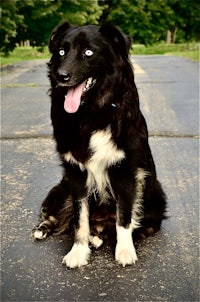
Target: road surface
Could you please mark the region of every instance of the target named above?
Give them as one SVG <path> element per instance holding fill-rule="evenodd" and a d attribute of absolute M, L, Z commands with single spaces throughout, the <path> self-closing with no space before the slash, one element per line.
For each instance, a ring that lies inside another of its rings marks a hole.
<path fill-rule="evenodd" d="M 199 197 L 198 152 L 199 146 L 198 142 L 199 128 L 198 116 L 199 111 L 198 64 L 181 58 L 165 56 L 134 56 L 133 60 L 142 109 L 148 124 L 150 135 L 150 143 L 157 168 L 159 178 L 168 196 L 168 213 L 170 218 L 164 222 L 161 231 L 152 237 L 137 243 L 136 247 L 139 260 L 135 265 L 123 268 L 114 261 L 114 248 L 109 241 L 105 241 L 103 247 L 96 251 L 93 251 L 88 265 L 79 269 L 70 270 L 61 265 L 62 258 L 70 249 L 73 241 L 69 234 L 33 244 L 30 235 L 32 227 L 37 223 L 39 208 L 49 189 L 61 179 L 61 171 L 51 134 L 52 130 L 49 116 L 50 102 L 47 91 L 49 87 L 45 60 L 41 60 L 19 63 L 2 71 L 1 107 L 2 117 L 2 141 L 2 203 L 1 207 L 2 235 L 1 243 L 2 265 L 1 301 L 149 301 L 199 301 L 199 245 L 198 203 Z"/>

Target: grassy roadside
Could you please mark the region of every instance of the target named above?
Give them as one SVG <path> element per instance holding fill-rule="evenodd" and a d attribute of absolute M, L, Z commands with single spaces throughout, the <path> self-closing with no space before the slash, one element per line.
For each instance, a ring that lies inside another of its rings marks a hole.
<path fill-rule="evenodd" d="M 163 55 L 172 55 L 184 57 L 189 59 L 193 61 L 199 62 L 199 43 L 193 43 L 173 44 L 159 43 L 154 45 L 149 46 L 141 45 L 132 45 L 131 52 L 134 55 L 154 55 L 158 54 Z M 6 57 L 1 54 L 1 66 L 11 65 L 16 63 L 20 61 L 37 59 L 48 58 L 50 57 L 50 55 L 47 47 L 45 47 L 43 52 L 39 52 L 36 48 L 28 47 L 27 48 L 23 47 L 18 47 L 8 56 Z"/>
<path fill-rule="evenodd" d="M 200 57 L 199 50 L 196 50 L 192 51 L 188 51 L 178 52 L 174 52 L 168 53 L 168 55 L 172 55 L 186 58 L 191 60 L 195 62 L 199 62 L 200 61 Z"/>
<path fill-rule="evenodd" d="M 196 62 L 199 62 L 199 44 L 197 43 L 190 43 L 174 44 L 158 43 L 160 44 L 149 45 L 151 46 L 139 45 L 132 45 L 131 52 L 134 55 L 162 55 L 171 55 L 184 57 Z"/>
<path fill-rule="evenodd" d="M 47 47 L 44 48 L 43 52 L 39 52 L 36 48 L 30 47 L 17 47 L 11 52 L 9 56 L 4 56 L 1 52 L 1 66 L 11 65 L 21 61 L 38 59 L 49 58 L 50 58 L 50 55 Z"/>

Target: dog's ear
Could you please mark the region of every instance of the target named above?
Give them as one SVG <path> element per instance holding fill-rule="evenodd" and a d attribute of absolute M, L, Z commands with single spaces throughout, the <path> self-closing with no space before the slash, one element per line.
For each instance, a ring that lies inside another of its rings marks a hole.
<path fill-rule="evenodd" d="M 114 49 L 116 49 L 117 48 L 122 56 L 128 57 L 128 53 L 131 46 L 132 41 L 131 37 L 124 35 L 119 29 L 108 22 L 107 22 L 103 24 L 102 25 L 99 30 L 101 34 L 105 36 L 112 44 Z"/>
<path fill-rule="evenodd" d="M 51 53 L 53 53 L 55 49 L 57 43 L 55 42 L 57 41 L 59 37 L 61 37 L 66 34 L 71 27 L 70 23 L 67 21 L 65 21 L 65 22 L 57 26 L 53 31 L 50 37 L 49 44 L 49 49 Z"/>

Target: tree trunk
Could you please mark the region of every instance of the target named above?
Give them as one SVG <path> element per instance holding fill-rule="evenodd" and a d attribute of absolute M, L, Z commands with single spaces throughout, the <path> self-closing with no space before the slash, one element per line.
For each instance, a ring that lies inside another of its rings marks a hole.
<path fill-rule="evenodd" d="M 167 44 L 171 44 L 172 40 L 172 32 L 169 30 L 167 30 L 167 34 L 166 41 Z"/>
<path fill-rule="evenodd" d="M 177 31 L 177 27 L 176 26 L 172 34 L 172 43 L 175 43 Z"/>

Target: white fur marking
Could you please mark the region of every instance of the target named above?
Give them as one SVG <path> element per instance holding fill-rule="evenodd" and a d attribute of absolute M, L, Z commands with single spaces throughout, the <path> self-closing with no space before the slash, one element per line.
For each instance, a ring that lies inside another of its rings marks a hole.
<path fill-rule="evenodd" d="M 79 228 L 77 231 L 76 235 L 76 239 L 80 242 L 88 245 L 89 235 L 90 235 L 89 218 L 89 214 L 87 201 L 86 199 L 82 199 L 81 204 L 81 208 L 79 220 Z"/>
<path fill-rule="evenodd" d="M 103 232 L 105 228 L 105 227 L 101 225 L 97 225 L 96 228 L 96 229 L 98 233 L 99 234 Z"/>
<path fill-rule="evenodd" d="M 98 248 L 103 244 L 103 240 L 98 237 L 99 236 L 94 236 L 90 235 L 89 238 L 90 243 L 97 249 Z"/>
<path fill-rule="evenodd" d="M 48 233 L 43 233 L 43 231 L 35 230 L 32 236 L 33 236 L 33 239 L 41 240 L 46 238 L 47 234 Z"/>
<path fill-rule="evenodd" d="M 63 259 L 62 263 L 67 265 L 67 267 L 72 268 L 79 267 L 83 265 L 86 265 L 88 261 L 90 253 L 90 250 L 88 246 L 89 240 L 90 231 L 89 226 L 89 221 L 88 214 L 89 216 L 88 209 L 87 201 L 88 200 L 84 199 L 81 202 L 81 208 L 79 220 L 79 228 L 75 234 L 76 240 L 71 250 Z"/>
<path fill-rule="evenodd" d="M 94 132 L 91 137 L 89 146 L 92 152 L 92 155 L 89 160 L 85 165 L 88 171 L 87 186 L 91 192 L 96 186 L 99 192 L 103 192 L 108 185 L 111 190 L 110 182 L 109 184 L 109 178 L 106 169 L 111 166 L 125 158 L 125 154 L 123 150 L 119 150 L 112 140 L 112 135 L 110 127 L 105 128 L 107 129 Z"/>
<path fill-rule="evenodd" d="M 68 162 L 70 162 L 70 163 L 78 165 L 81 171 L 84 171 L 85 169 L 84 165 L 80 162 L 76 160 L 70 151 L 68 152 L 63 155 L 65 160 Z"/>
<path fill-rule="evenodd" d="M 73 164 L 78 165 L 81 171 L 87 170 L 88 174 L 87 181 L 87 187 L 89 193 L 97 189 L 102 195 L 105 193 L 105 189 L 108 185 L 113 195 L 114 195 L 111 188 L 107 172 L 107 168 L 121 161 L 125 158 L 125 154 L 123 150 L 118 149 L 112 139 L 112 135 L 110 127 L 105 128 L 107 129 L 96 131 L 92 134 L 90 139 L 89 146 L 92 154 L 88 161 L 84 164 L 76 160 L 73 156 L 71 152 L 69 152 L 63 155 L 65 160 Z"/>
<path fill-rule="evenodd" d="M 143 213 L 142 203 L 143 201 L 143 195 L 145 184 L 145 178 L 150 173 L 141 168 L 138 168 L 136 174 L 135 178 L 136 180 L 136 196 L 134 202 L 133 201 L 132 216 L 131 223 L 128 228 L 125 228 L 117 223 L 116 225 L 117 237 L 117 243 L 116 247 L 115 256 L 116 261 L 124 266 L 126 265 L 135 263 L 137 260 L 137 256 L 133 242 L 132 237 L 132 231 L 140 226 L 140 221 L 142 217 Z"/>
<path fill-rule="evenodd" d="M 148 172 L 141 168 L 138 168 L 136 174 L 135 178 L 136 180 L 136 196 L 133 204 L 132 215 L 132 220 L 131 222 L 133 229 L 138 228 L 140 225 L 140 221 L 143 216 L 143 195 L 145 184 L 145 177 L 149 175 L 149 172 Z"/>
<path fill-rule="evenodd" d="M 88 245 L 79 243 L 75 243 L 72 248 L 70 252 L 64 257 L 62 262 L 64 265 L 65 263 L 67 267 L 71 268 L 80 267 L 87 264 L 88 262 L 89 257 L 90 253 L 90 249 L 89 249 Z"/>
<path fill-rule="evenodd" d="M 132 231 L 133 229 L 131 224 L 127 229 L 117 224 L 116 226 L 117 236 L 117 243 L 115 253 L 115 257 L 116 261 L 124 267 L 127 265 L 133 264 L 138 260 L 134 245 L 133 244 L 132 235 Z"/>

